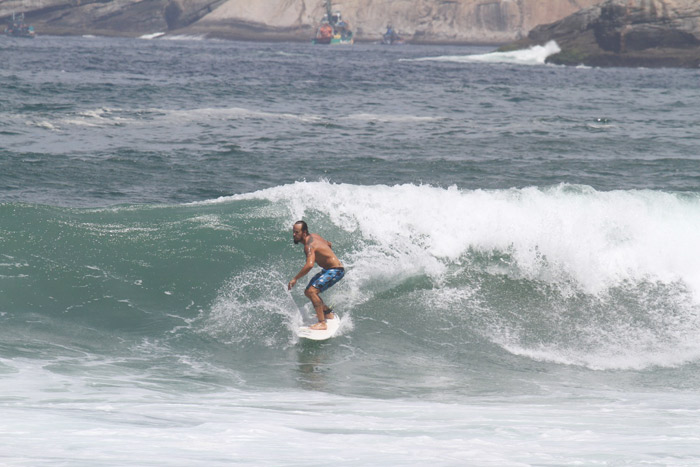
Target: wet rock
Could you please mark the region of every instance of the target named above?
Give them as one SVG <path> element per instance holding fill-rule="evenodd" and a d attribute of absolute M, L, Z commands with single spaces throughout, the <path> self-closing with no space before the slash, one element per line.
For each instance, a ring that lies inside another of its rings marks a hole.
<path fill-rule="evenodd" d="M 582 10 L 559 21 L 534 28 L 525 39 L 504 46 L 500 50 L 512 50 L 545 43 L 550 40 L 555 40 L 561 49 L 560 53 L 548 57 L 547 62 L 571 65 L 657 67 L 700 67 L 700 3 L 695 0 L 607 0 L 599 5 Z"/>

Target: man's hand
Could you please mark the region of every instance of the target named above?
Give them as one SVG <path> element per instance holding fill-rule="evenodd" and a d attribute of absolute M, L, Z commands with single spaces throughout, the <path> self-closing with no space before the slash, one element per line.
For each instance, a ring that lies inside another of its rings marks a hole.
<path fill-rule="evenodd" d="M 288 290 L 291 290 L 293 288 L 297 281 L 296 279 L 292 279 L 288 284 Z"/>

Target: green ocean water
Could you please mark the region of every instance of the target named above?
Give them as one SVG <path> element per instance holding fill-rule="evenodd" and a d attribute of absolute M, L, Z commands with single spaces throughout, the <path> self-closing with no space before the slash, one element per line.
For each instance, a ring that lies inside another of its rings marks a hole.
<path fill-rule="evenodd" d="M 278 464 L 410 465 L 432 461 L 444 465 L 692 465 L 697 455 L 700 268 L 697 237 L 700 219 L 696 70 L 589 69 L 543 66 L 548 47 L 502 56 L 484 48 L 357 45 L 351 48 L 320 48 L 305 44 L 257 44 L 186 39 L 170 41 L 41 37 L 33 41 L 4 40 L 0 49 L 0 261 L 0 439 L 15 447 L 0 452 L 0 461 L 13 465 L 183 465 Z M 294 331 L 313 314 L 299 286 L 289 294 L 285 285 L 303 265 L 303 251 L 292 243 L 291 224 L 300 218 L 329 240 L 348 270 L 344 280 L 324 294 L 341 315 L 340 335 L 323 344 L 300 341 Z M 316 442 L 323 457 L 309 462 L 308 448 Z"/>

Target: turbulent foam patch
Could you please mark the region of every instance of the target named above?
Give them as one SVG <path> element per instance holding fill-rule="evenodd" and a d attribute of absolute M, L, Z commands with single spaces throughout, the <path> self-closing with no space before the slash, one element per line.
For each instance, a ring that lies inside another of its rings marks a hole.
<path fill-rule="evenodd" d="M 304 316 L 313 321 L 315 315 L 311 306 L 304 297 L 305 305 L 300 309 L 297 305 L 293 296 L 286 292 L 286 285 L 283 277 L 273 268 L 260 268 L 262 269 L 232 277 L 222 288 L 210 312 L 204 318 L 203 332 L 229 344 L 241 344 L 264 345 L 268 347 L 281 347 L 297 341 L 296 331 L 304 324 Z M 353 325 L 349 311 L 346 311 L 341 318 L 338 336 L 352 329 Z"/>

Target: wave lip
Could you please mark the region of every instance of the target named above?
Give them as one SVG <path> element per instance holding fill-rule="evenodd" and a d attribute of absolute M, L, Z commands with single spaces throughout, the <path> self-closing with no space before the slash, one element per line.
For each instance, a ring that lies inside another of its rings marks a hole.
<path fill-rule="evenodd" d="M 418 246 L 424 256 L 448 263 L 474 251 L 487 253 L 497 251 L 510 256 L 525 277 L 537 280 L 548 278 L 565 282 L 573 280 L 587 292 L 597 293 L 623 281 L 654 278 L 666 283 L 682 280 L 700 298 L 700 271 L 694 253 L 698 251 L 694 233 L 700 222 L 697 196 L 645 190 L 597 191 L 590 187 L 563 184 L 547 188 L 530 188 L 501 190 L 463 190 L 456 187 L 443 188 L 426 185 L 361 186 L 320 182 L 299 182 L 205 202 L 216 203 L 259 199 L 285 206 L 296 219 L 318 210 L 346 231 L 357 230 L 365 238 L 393 251 L 408 251 Z M 327 200 L 324 206 L 317 205 L 317 199 Z"/>

